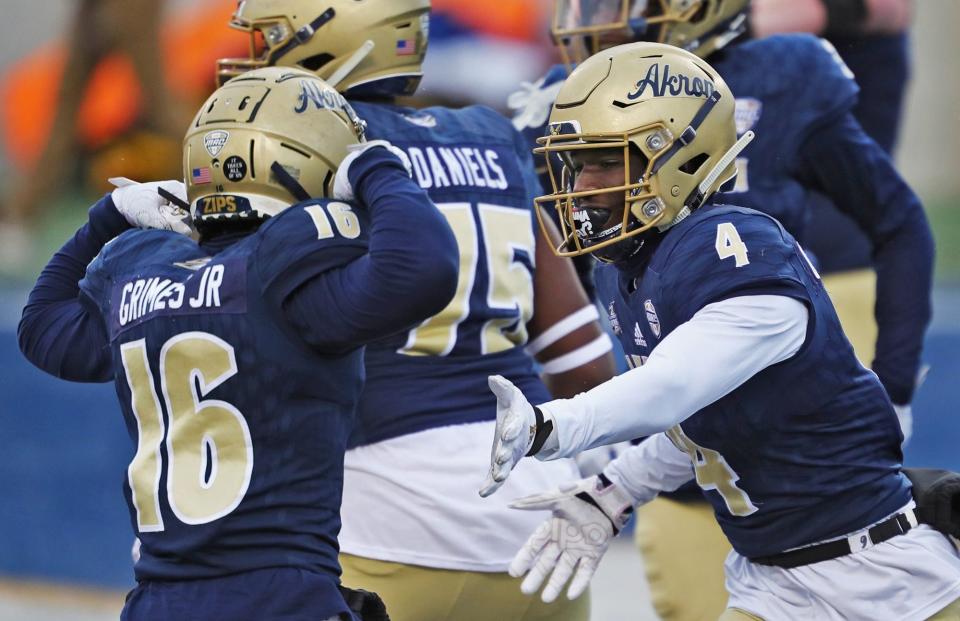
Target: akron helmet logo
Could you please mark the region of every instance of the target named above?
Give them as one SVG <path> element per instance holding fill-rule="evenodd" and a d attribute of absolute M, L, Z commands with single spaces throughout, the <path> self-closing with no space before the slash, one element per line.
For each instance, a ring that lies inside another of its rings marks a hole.
<path fill-rule="evenodd" d="M 644 78 L 636 82 L 636 90 L 627 94 L 627 98 L 632 101 L 641 97 L 649 90 L 651 97 L 662 97 L 668 95 L 674 96 L 703 97 L 710 98 L 716 89 L 714 82 L 706 76 L 692 76 L 671 72 L 671 65 L 658 63 L 650 66 Z"/>
<path fill-rule="evenodd" d="M 657 338 L 659 338 L 661 334 L 661 325 L 655 308 L 651 300 L 649 299 L 644 302 L 644 308 L 646 313 L 646 317 L 652 331 Z"/>
<path fill-rule="evenodd" d="M 218 130 L 207 133 L 203 138 L 204 147 L 210 155 L 212 157 L 216 157 L 222 150 L 229 138 L 229 133 L 226 131 Z"/>

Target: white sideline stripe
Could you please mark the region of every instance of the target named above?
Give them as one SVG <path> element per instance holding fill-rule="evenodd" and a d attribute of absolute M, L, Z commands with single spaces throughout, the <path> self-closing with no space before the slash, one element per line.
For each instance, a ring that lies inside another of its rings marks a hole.
<path fill-rule="evenodd" d="M 526 346 L 526 350 L 529 355 L 534 356 L 557 341 L 584 325 L 599 318 L 599 313 L 595 305 L 588 305 L 564 318 L 553 325 Z"/>
<path fill-rule="evenodd" d="M 543 371 L 547 374 L 557 374 L 565 372 L 578 367 L 591 361 L 612 350 L 612 343 L 608 335 L 605 333 L 593 341 L 573 351 L 547 362 L 543 364 Z"/>

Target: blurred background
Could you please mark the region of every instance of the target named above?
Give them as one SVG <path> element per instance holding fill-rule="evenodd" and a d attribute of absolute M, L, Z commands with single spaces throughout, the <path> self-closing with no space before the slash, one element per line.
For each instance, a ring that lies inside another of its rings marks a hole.
<path fill-rule="evenodd" d="M 225 26 L 237 2 L 229 0 L 4 0 L 5 17 L 0 45 L 0 471 L 0 621 L 54 619 L 94 620 L 116 618 L 125 592 L 133 583 L 130 556 L 132 534 L 120 488 L 133 448 L 122 423 L 111 386 L 69 384 L 44 376 L 21 357 L 16 344 L 16 327 L 28 289 L 48 257 L 85 219 L 87 206 L 108 189 L 106 177 L 125 176 L 141 181 L 181 177 L 179 149 L 183 132 L 195 109 L 214 87 L 214 59 L 245 54 L 248 39 Z M 932 368 L 914 403 L 915 434 L 905 453 L 908 465 L 960 468 L 960 453 L 953 447 L 960 430 L 955 408 L 960 392 L 960 94 L 960 74 L 949 66 L 960 56 L 960 0 L 927 0 L 915 3 L 915 22 L 911 31 L 912 75 L 896 159 L 903 173 L 923 199 L 938 243 L 934 323 L 929 333 L 924 359 Z M 547 34 L 552 0 L 434 0 L 430 50 L 419 95 L 426 101 L 487 104 L 503 110 L 507 96 L 523 81 L 535 81 L 555 59 Z M 612 550 L 595 582 L 595 599 L 614 600 L 612 607 L 595 615 L 597 619 L 649 618 L 642 588 L 636 588 L 639 561 L 628 543 Z"/>

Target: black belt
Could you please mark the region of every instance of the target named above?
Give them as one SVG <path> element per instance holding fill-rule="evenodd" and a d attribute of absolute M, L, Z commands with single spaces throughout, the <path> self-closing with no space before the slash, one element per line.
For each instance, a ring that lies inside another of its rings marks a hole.
<path fill-rule="evenodd" d="M 749 559 L 754 563 L 788 569 L 821 562 L 856 553 L 899 535 L 907 533 L 917 522 L 913 510 L 908 510 L 877 524 L 866 531 L 855 534 L 849 537 L 768 556 L 758 557 Z"/>

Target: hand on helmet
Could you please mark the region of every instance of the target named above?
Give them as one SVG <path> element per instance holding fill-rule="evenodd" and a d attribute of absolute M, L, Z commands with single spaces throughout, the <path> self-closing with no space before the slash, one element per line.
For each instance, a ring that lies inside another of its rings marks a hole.
<path fill-rule="evenodd" d="M 114 205 L 132 227 L 148 229 L 169 230 L 188 236 L 192 233 L 190 215 L 181 205 L 187 205 L 185 186 L 182 182 L 173 180 L 156 182 L 139 183 L 123 178 L 111 178 L 110 182 L 116 186 L 111 195 Z"/>
<path fill-rule="evenodd" d="M 374 140 L 351 145 L 347 147 L 348 154 L 341 163 L 337 170 L 334 182 L 332 198 L 345 201 L 351 201 L 355 199 L 354 189 L 349 177 L 350 167 L 367 153 L 377 149 L 385 149 L 394 155 L 402 163 L 408 174 L 412 176 L 412 165 L 406 153 L 386 140 Z"/>

